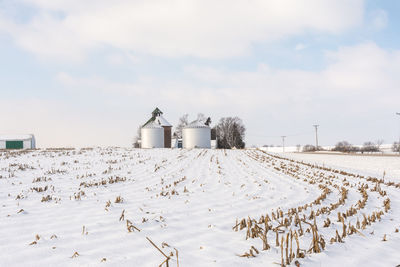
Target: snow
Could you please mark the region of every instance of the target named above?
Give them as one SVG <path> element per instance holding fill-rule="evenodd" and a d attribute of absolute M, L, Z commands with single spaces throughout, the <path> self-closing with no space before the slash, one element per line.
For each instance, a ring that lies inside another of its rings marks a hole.
<path fill-rule="evenodd" d="M 25 140 L 33 138 L 33 135 L 29 134 L 1 134 L 0 136 L 0 140 L 6 140 L 10 141 L 15 140 Z"/>
<path fill-rule="evenodd" d="M 384 173 L 386 178 L 392 178 L 396 180 L 400 178 L 400 156 L 390 155 L 367 155 L 335 153 L 285 153 L 284 155 L 287 157 L 299 160 L 303 160 L 321 165 L 327 165 L 338 168 L 345 169 L 355 172 L 378 177 L 382 177 Z"/>
<path fill-rule="evenodd" d="M 321 185 L 325 185 L 332 191 L 318 204 L 313 205 L 312 210 L 323 207 L 329 207 L 340 199 L 340 188 L 344 187 L 348 189 L 347 199 L 329 214 L 325 213 L 317 216 L 318 233 L 324 237 L 327 247 L 320 253 L 307 253 L 304 258 L 296 258 L 302 266 L 396 266 L 400 261 L 397 251 L 400 247 L 400 234 L 394 230 L 400 228 L 400 189 L 387 182 L 398 178 L 393 175 L 380 185 L 385 194 L 372 190 L 376 183 L 360 177 L 337 173 L 327 169 L 319 169 L 297 162 L 290 161 L 280 157 L 292 157 L 311 162 L 317 161 L 306 154 L 267 154 L 259 150 L 155 149 L 96 148 L 92 149 L 62 149 L 13 152 L 0 152 L 0 250 L 0 266 L 158 266 L 166 259 L 149 241 L 147 237 L 167 255 L 173 252 L 168 266 L 177 266 L 176 248 L 180 266 L 272 266 L 281 262 L 281 248 L 275 245 L 275 234 L 271 229 L 267 234 L 270 250 L 262 250 L 262 242 L 259 237 L 246 239 L 247 228 L 235 231 L 236 221 L 249 218 L 257 219 L 279 209 L 286 213 L 289 209 L 312 203 L 321 196 Z M 354 225 L 357 219 L 383 209 L 382 202 L 389 197 L 391 209 L 383 212 L 381 219 L 359 230 L 361 234 L 353 234 L 346 237 L 344 243 L 328 242 L 338 228 L 341 234 L 342 223 L 337 222 L 337 211 L 344 212 L 351 207 L 356 207 L 361 195 L 357 188 L 360 183 L 368 184 L 368 199 L 364 207 L 355 214 L 346 218 L 345 222 Z M 321 159 L 325 166 L 342 166 L 347 170 L 351 161 L 353 173 L 382 173 L 373 166 L 366 170 L 364 161 L 370 157 L 349 157 L 344 160 L 331 156 L 333 160 Z M 398 161 L 392 161 L 387 157 L 382 157 L 382 163 L 390 174 L 397 175 Z M 309 250 L 312 234 L 305 232 L 300 238 L 300 248 Z M 254 257 L 238 257 L 249 251 L 253 245 L 260 252 Z M 329 227 L 322 227 L 327 217 L 333 222 Z M 281 219 L 270 222 L 276 228 Z M 300 212 L 308 218 L 311 210 Z M 119 196 L 124 200 L 119 203 L 115 202 Z M 280 227 L 281 231 L 287 232 L 289 228 Z M 293 223 L 290 229 L 299 230 Z M 279 239 L 287 235 L 279 232 Z M 303 222 L 304 232 L 308 226 Z M 315 157 L 328 157 L 323 154 Z M 385 234 L 387 241 L 382 241 Z"/>
<path fill-rule="evenodd" d="M 162 115 L 158 115 L 160 116 L 157 116 L 155 120 L 159 125 L 164 126 L 172 126 Z"/>
<path fill-rule="evenodd" d="M 149 123 L 142 127 L 143 128 L 157 128 L 162 129 L 162 125 L 161 127 L 160 124 L 155 122 L 156 121 L 153 121 Z"/>
<path fill-rule="evenodd" d="M 289 152 L 302 152 L 304 147 L 305 146 L 298 145 L 300 146 L 285 146 L 284 148 L 281 146 L 267 146 L 259 147 L 261 150 L 274 153 Z M 397 153 L 392 151 L 392 148 L 393 144 L 383 144 L 379 146 L 380 152 L 366 152 L 362 155 L 368 154 L 377 155 L 388 154 L 392 155 L 395 154 L 399 154 Z M 331 151 L 336 146 L 319 146 L 324 150 L 321 152 L 326 153 L 337 153 L 341 154 L 342 152 Z M 356 147 L 361 148 L 364 146 L 362 145 L 353 145 Z M 361 151 L 356 153 L 361 154 Z"/>
<path fill-rule="evenodd" d="M 211 128 L 203 122 L 204 121 L 198 120 L 196 120 L 192 122 L 185 126 L 184 128 Z"/>

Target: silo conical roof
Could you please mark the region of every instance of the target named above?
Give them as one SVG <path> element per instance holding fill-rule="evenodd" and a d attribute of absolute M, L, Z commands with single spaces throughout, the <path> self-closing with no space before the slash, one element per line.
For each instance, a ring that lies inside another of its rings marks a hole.
<path fill-rule="evenodd" d="M 185 126 L 184 128 L 209 128 L 211 127 L 207 125 L 201 120 L 196 120 L 192 122 Z"/>
<path fill-rule="evenodd" d="M 157 122 L 153 121 L 149 122 L 143 126 L 141 127 L 144 128 L 162 128 L 162 126 L 160 126 Z"/>
<path fill-rule="evenodd" d="M 169 126 L 173 127 L 172 126 L 162 115 L 157 116 L 155 119 L 155 123 L 156 121 L 159 125 L 164 126 Z"/>
<path fill-rule="evenodd" d="M 167 126 L 172 127 L 172 125 L 162 116 L 163 112 L 157 108 L 152 112 L 152 116 L 143 126 L 143 127 L 148 125 L 149 124 L 153 122 L 155 122 L 159 125 L 162 126 Z"/>

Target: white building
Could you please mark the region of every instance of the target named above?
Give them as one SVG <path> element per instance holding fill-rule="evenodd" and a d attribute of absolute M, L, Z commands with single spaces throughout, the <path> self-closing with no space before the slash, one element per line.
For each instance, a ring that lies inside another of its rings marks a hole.
<path fill-rule="evenodd" d="M 197 120 L 193 122 L 184 127 L 182 131 L 183 143 L 183 148 L 189 149 L 194 148 L 211 148 L 211 128 L 203 122 Z"/>
<path fill-rule="evenodd" d="M 29 134 L 25 135 L 0 135 L 0 149 L 35 149 L 36 147 L 36 143 L 35 138 L 33 134 Z"/>
<path fill-rule="evenodd" d="M 164 146 L 164 128 L 161 126 L 156 122 L 153 121 L 146 124 L 146 125 L 141 128 L 141 148 L 163 148 Z"/>

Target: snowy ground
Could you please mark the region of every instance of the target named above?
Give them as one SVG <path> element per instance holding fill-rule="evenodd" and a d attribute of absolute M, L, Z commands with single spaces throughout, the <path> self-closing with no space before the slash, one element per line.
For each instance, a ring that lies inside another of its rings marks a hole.
<path fill-rule="evenodd" d="M 302 152 L 304 147 L 305 146 L 298 145 L 300 146 L 285 146 L 284 148 L 281 146 L 267 146 L 260 147 L 258 148 L 267 152 L 277 153 L 288 152 Z M 367 152 L 371 154 L 384 155 L 394 155 L 399 154 L 397 152 L 393 152 L 392 148 L 393 144 L 381 144 L 379 148 L 380 152 Z M 326 152 L 331 153 L 335 146 L 319 146 Z M 364 145 L 353 145 L 361 149 Z M 361 154 L 361 151 L 357 153 Z"/>
<path fill-rule="evenodd" d="M 382 178 L 385 173 L 385 177 L 400 181 L 400 156 L 392 155 L 387 156 L 383 155 L 356 155 L 337 153 L 339 154 L 329 153 L 285 153 L 284 156 L 289 158 L 311 162 L 321 165 L 326 165 L 347 170 L 358 173 L 362 173 L 365 175 L 369 175 Z"/>
<path fill-rule="evenodd" d="M 399 160 L 382 162 L 390 175 L 382 181 L 381 169 L 367 169 L 362 165 L 367 157 L 350 157 L 344 161 L 322 159 L 321 167 L 283 158 L 287 156 L 298 160 L 317 161 L 306 154 L 269 154 L 256 150 L 204 150 L 158 149 L 148 150 L 113 148 L 103 149 L 92 149 L 19 152 L 0 152 L 0 266 L 158 266 L 166 259 L 150 242 L 147 237 L 170 258 L 169 266 L 190 266 L 269 266 L 288 261 L 293 265 L 296 260 L 303 266 L 357 266 L 395 266 L 400 263 L 400 232 L 400 182 L 397 175 Z M 377 180 L 367 176 L 376 173 Z"/>

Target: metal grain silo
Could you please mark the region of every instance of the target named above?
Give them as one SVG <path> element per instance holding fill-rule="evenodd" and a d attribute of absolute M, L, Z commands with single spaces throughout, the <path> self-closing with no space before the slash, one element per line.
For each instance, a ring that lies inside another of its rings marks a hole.
<path fill-rule="evenodd" d="M 163 148 L 164 146 L 164 128 L 156 123 L 152 122 L 147 124 L 141 128 L 141 147 L 144 148 Z"/>
<path fill-rule="evenodd" d="M 195 121 L 184 127 L 182 131 L 183 143 L 183 148 L 191 149 L 192 148 L 211 148 L 211 128 L 207 125 L 200 121 Z"/>

